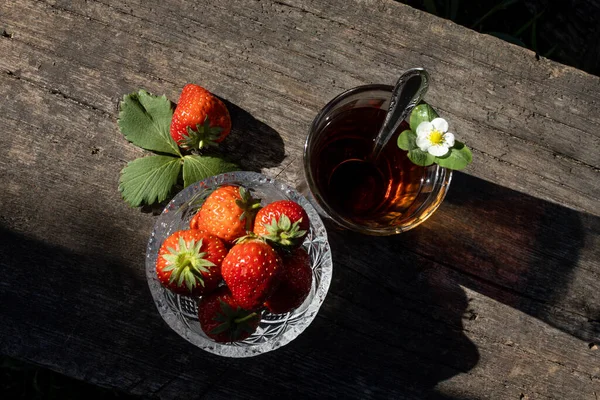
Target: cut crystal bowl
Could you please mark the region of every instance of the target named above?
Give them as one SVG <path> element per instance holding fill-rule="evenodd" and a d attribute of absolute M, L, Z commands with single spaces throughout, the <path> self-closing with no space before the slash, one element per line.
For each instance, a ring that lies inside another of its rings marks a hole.
<path fill-rule="evenodd" d="M 160 314 L 167 324 L 181 336 L 193 344 L 209 352 L 227 357 L 249 357 L 268 352 L 290 343 L 312 322 L 325 298 L 329 287 L 332 275 L 332 258 L 325 227 L 317 212 L 309 202 L 295 190 L 285 184 L 261 174 L 253 172 L 232 172 L 211 177 L 188 186 L 175 196 L 165 208 L 157 220 L 147 245 L 146 260 L 146 274 L 151 293 Z M 264 311 L 257 331 L 242 342 L 218 343 L 206 336 L 200 327 L 197 314 L 197 305 L 200 298 L 177 295 L 164 288 L 157 279 L 155 267 L 159 249 L 163 241 L 171 234 L 178 230 L 189 229 L 189 223 L 206 198 L 213 190 L 222 185 L 237 185 L 249 189 L 253 197 L 262 198 L 261 206 L 277 200 L 291 200 L 300 204 L 308 214 L 310 221 L 310 228 L 303 245 L 310 255 L 313 278 L 311 291 L 302 305 L 287 314 L 274 314 Z"/>

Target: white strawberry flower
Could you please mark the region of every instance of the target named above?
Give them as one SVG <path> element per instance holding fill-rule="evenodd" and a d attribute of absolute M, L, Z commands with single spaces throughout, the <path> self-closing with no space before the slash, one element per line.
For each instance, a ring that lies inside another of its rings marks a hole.
<path fill-rule="evenodd" d="M 446 131 L 448 130 L 448 122 L 442 118 L 435 118 L 430 122 L 424 121 L 419 124 L 416 130 L 417 137 L 416 142 L 417 146 L 423 151 L 428 153 L 434 156 L 439 157 L 446 155 L 455 142 L 454 134 Z"/>

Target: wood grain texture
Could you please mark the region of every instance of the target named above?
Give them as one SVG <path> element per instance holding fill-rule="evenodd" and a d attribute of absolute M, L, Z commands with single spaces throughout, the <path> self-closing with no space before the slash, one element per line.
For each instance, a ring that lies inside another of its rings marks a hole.
<path fill-rule="evenodd" d="M 0 3 L 0 26 L 8 34 L 0 36 L 0 205 L 0 315 L 0 351 L 100 385 L 119 388 L 145 397 L 178 398 L 305 398 L 484 399 L 595 399 L 600 390 L 599 352 L 589 345 L 600 342 L 600 110 L 600 79 L 544 59 L 536 60 L 533 53 L 390 1 L 375 0 L 271 1 L 50 1 L 18 0 Z M 369 238 L 329 228 L 335 271 L 330 292 L 316 321 L 293 343 L 269 354 L 246 360 L 223 359 L 201 351 L 171 332 L 156 311 L 146 285 L 143 266 L 146 241 L 154 221 L 153 215 L 126 207 L 117 190 L 119 172 L 126 162 L 145 153 L 126 142 L 117 129 L 118 102 L 123 95 L 141 88 L 176 99 L 185 82 L 198 82 L 225 100 L 232 113 L 234 129 L 224 148 L 247 169 L 260 171 L 294 185 L 300 183 L 304 137 L 316 112 L 339 92 L 364 83 L 393 83 L 403 69 L 423 65 L 434 79 L 427 98 L 451 123 L 452 129 L 474 149 L 475 161 L 465 172 L 455 174 L 448 198 L 434 216 L 413 231 L 391 238 Z"/>

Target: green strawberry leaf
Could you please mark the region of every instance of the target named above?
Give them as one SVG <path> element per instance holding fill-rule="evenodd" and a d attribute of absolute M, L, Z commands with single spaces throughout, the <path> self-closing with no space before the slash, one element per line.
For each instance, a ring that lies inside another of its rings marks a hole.
<path fill-rule="evenodd" d="M 209 156 L 187 155 L 183 157 L 183 172 L 184 186 L 186 187 L 196 182 L 212 176 L 227 172 L 240 170 L 238 166 L 219 157 L 215 156 Z"/>
<path fill-rule="evenodd" d="M 436 157 L 428 153 L 421 150 L 417 147 L 408 151 L 408 158 L 415 164 L 421 166 L 428 166 L 434 163 Z"/>
<path fill-rule="evenodd" d="M 169 156 L 155 155 L 136 159 L 128 163 L 122 170 L 119 185 L 119 189 L 124 200 L 133 207 L 137 207 L 144 203 L 149 204 L 156 202 L 161 202 L 166 199 L 173 186 L 177 181 L 181 167 L 181 159 Z"/>
<path fill-rule="evenodd" d="M 428 104 L 423 103 L 416 106 L 412 111 L 410 117 L 410 127 L 412 131 L 416 133 L 418 127 L 420 123 L 425 121 L 429 122 L 438 117 L 439 116 L 435 110 Z"/>
<path fill-rule="evenodd" d="M 462 169 L 472 162 L 472 154 L 469 148 L 459 141 L 455 141 L 454 146 L 450 149 L 449 154 L 443 157 L 436 157 L 436 163 L 441 166 L 449 169 L 458 170 Z"/>
<path fill-rule="evenodd" d="M 120 109 L 118 123 L 121 132 L 125 137 L 129 141 L 135 145 L 147 150 L 171 154 L 181 156 L 180 150 L 170 134 L 170 128 L 173 112 L 170 101 L 164 96 L 156 96 L 140 89 L 137 93 L 133 93 L 124 96 L 120 104 Z"/>
<path fill-rule="evenodd" d="M 417 148 L 416 141 L 417 136 L 416 133 L 411 130 L 404 130 L 399 136 L 397 142 L 398 147 L 403 150 L 407 150 L 408 151 Z"/>

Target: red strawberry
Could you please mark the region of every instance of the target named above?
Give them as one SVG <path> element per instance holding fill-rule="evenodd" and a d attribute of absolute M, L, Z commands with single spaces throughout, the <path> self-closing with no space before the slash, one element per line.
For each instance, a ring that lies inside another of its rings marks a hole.
<path fill-rule="evenodd" d="M 190 222 L 191 229 L 199 229 L 214 235 L 229 243 L 240 237 L 245 236 L 250 229 L 257 209 L 260 208 L 260 199 L 254 199 L 246 189 L 242 187 L 228 185 L 220 187 L 209 195 L 200 209 Z"/>
<path fill-rule="evenodd" d="M 216 291 L 205 296 L 203 296 L 198 305 L 198 316 L 201 327 L 207 336 L 218 342 L 230 342 L 243 340 L 251 335 L 257 328 L 260 322 L 260 314 L 242 309 L 235 301 L 227 287 L 221 287 Z"/>
<path fill-rule="evenodd" d="M 222 275 L 234 298 L 241 307 L 250 310 L 254 310 L 260 308 L 276 287 L 279 282 L 279 278 L 282 271 L 282 261 L 273 248 L 260 239 L 246 239 L 233 246 L 223 261 L 222 268 Z"/>
<path fill-rule="evenodd" d="M 208 293 L 216 288 L 221 280 L 221 263 L 228 252 L 222 241 L 218 238 L 207 233 L 196 230 L 182 230 L 172 234 L 163 242 L 159 250 L 156 266 L 157 277 L 162 285 L 175 293 L 194 296 Z"/>
<path fill-rule="evenodd" d="M 176 141 L 179 146 L 185 149 L 199 149 L 208 146 L 215 145 L 223 140 L 230 133 L 231 127 L 231 121 L 229 113 L 224 103 L 208 91 L 200 86 L 192 84 L 186 84 L 182 91 L 176 108 L 174 112 L 170 128 L 171 137 Z"/>
<path fill-rule="evenodd" d="M 302 248 L 298 248 L 283 259 L 283 273 L 279 285 L 265 303 L 265 305 L 271 312 L 279 314 L 289 312 L 301 305 L 309 294 L 312 284 L 312 273 L 310 257 L 306 251 Z"/>
<path fill-rule="evenodd" d="M 254 233 L 281 247 L 291 249 L 298 247 L 302 244 L 309 228 L 309 219 L 307 214 L 303 208 L 298 204 L 289 200 L 280 200 L 269 204 L 263 208 L 257 213 L 254 228 Z"/>

